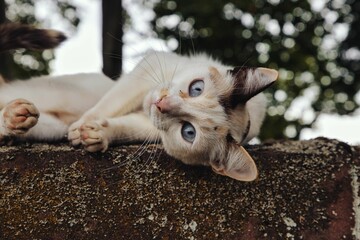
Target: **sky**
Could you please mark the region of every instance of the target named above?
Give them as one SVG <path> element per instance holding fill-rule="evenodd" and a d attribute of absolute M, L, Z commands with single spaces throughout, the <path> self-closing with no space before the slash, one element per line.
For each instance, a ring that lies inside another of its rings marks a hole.
<path fill-rule="evenodd" d="M 101 51 L 101 1 L 76 0 L 77 5 L 79 5 L 79 12 L 81 21 L 76 32 L 74 33 L 67 33 L 69 39 L 66 41 L 59 47 L 55 51 L 55 60 L 52 66 L 52 75 L 60 75 L 87 72 L 101 72 L 101 58 L 102 60 Z M 53 23 L 51 27 L 61 30 L 64 30 L 62 25 Z"/>
<path fill-rule="evenodd" d="M 69 35 L 69 39 L 55 51 L 55 60 L 52 65 L 53 75 L 60 75 L 84 72 L 101 72 L 101 66 L 101 1 L 87 0 L 73 0 L 75 4 L 79 7 L 79 11 L 81 22 L 76 32 Z M 320 115 L 313 129 L 306 129 L 301 132 L 301 139 L 309 139 L 321 136 L 330 138 L 334 138 L 352 144 L 360 144 L 360 108 L 351 116 L 343 116 L 324 114 Z M 128 32 L 124 37 L 124 70 L 127 71 L 131 70 L 139 59 L 131 56 L 137 55 L 139 51 L 143 52 L 146 48 L 160 50 L 164 50 L 165 47 L 161 40 L 153 39 L 147 39 L 146 43 L 142 42 L 140 38 L 133 32 Z M 136 14 L 140 11 L 135 6 L 131 6 L 131 0 L 123 0 L 123 4 L 127 4 L 127 9 Z M 52 27 L 60 30 L 64 30 L 63 26 L 58 22 L 53 22 Z M 136 24 L 141 28 L 146 28 L 146 24 L 140 20 Z M 360 99 L 360 92 L 358 95 Z"/>

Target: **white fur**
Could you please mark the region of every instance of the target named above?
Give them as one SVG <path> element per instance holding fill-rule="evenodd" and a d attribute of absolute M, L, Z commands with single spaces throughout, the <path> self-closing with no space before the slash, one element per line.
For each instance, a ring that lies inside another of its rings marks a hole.
<path fill-rule="evenodd" d="M 0 116 L 0 136 L 47 140 L 54 140 L 63 138 L 69 125 L 68 138 L 74 146 L 81 144 L 89 151 L 105 151 L 110 143 L 117 141 L 124 142 L 146 140 L 154 141 L 161 137 L 166 151 L 170 154 L 186 163 L 211 165 L 220 171 L 231 171 L 226 167 L 220 167 L 228 161 L 231 166 L 248 166 L 254 164 L 252 159 L 238 151 L 236 147 L 229 148 L 226 137 L 229 132 L 235 135 L 234 139 L 246 142 L 258 134 L 262 122 L 265 115 L 265 99 L 262 93 L 249 100 L 242 108 L 232 111 L 232 117 L 236 120 L 230 121 L 224 107 L 219 104 L 220 95 L 225 95 L 232 89 L 233 77 L 227 73 L 232 67 L 223 65 L 205 55 L 189 56 L 181 56 L 171 53 L 163 53 L 155 52 L 147 55 L 135 68 L 132 72 L 125 74 L 115 83 L 100 74 L 82 74 L 59 77 L 49 77 L 35 78 L 28 81 L 18 81 L 0 86 L 0 104 L 2 108 Z M 19 119 L 37 119 L 37 114 L 23 114 L 25 106 L 30 105 L 24 103 L 15 111 L 13 105 L 9 106 L 9 102 L 18 98 L 29 100 L 32 109 L 36 109 L 41 113 L 37 123 L 32 120 L 32 124 L 16 123 Z M 189 143 L 182 138 L 181 129 L 183 121 L 191 122 L 196 129 L 197 134 L 194 143 Z M 189 85 L 195 79 L 200 79 L 205 82 L 204 91 L 200 96 L 192 98 L 188 96 Z M 13 115 L 12 122 L 21 125 L 22 133 L 9 133 L 8 129 L 14 128 L 13 124 L 8 123 L 9 111 Z M 155 103 L 164 97 L 168 106 L 170 113 L 161 113 Z M 247 122 L 248 117 L 252 123 L 246 139 L 240 139 L 246 127 L 243 123 Z M 247 163 L 234 163 L 234 156 L 244 156 L 238 159 Z M 232 177 L 242 180 L 253 180 L 244 178 L 227 174 Z M 213 165 L 213 161 L 224 161 L 219 165 Z M 255 76 L 261 76 L 260 72 L 254 72 Z M 230 125 L 239 122 L 239 127 Z M 250 80 L 250 74 L 246 80 L 246 85 Z M 258 175 L 253 172 L 249 176 Z"/>

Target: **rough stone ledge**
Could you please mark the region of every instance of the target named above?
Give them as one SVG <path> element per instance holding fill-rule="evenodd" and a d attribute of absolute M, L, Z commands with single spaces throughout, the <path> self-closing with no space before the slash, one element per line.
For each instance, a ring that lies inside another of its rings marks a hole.
<path fill-rule="evenodd" d="M 327 239 L 360 239 L 360 202 L 359 197 L 360 149 L 335 140 L 320 138 L 308 141 L 281 141 L 246 147 L 259 166 L 260 175 L 257 181 L 249 183 L 240 182 L 214 174 L 209 168 L 186 166 L 171 158 L 164 153 L 160 146 L 152 145 L 143 148 L 139 145 L 121 146 L 115 147 L 106 153 L 98 154 L 91 154 L 79 149 L 74 149 L 63 143 L 51 145 L 47 144 L 28 144 L 9 147 L 0 147 L 0 239 Z"/>

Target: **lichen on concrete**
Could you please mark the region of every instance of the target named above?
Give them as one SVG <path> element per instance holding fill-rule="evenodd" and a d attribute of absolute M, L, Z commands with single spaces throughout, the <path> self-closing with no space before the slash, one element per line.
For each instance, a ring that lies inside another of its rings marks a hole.
<path fill-rule="evenodd" d="M 359 167 L 359 162 L 354 156 L 358 150 L 336 140 L 316 139 L 309 141 L 281 141 L 246 147 L 257 163 L 260 174 L 259 179 L 250 183 L 239 182 L 213 173 L 210 169 L 203 167 L 186 166 L 166 155 L 160 146 L 150 145 L 145 148 L 140 145 L 117 146 L 104 153 L 91 154 L 79 149 L 74 149 L 66 144 L 28 144 L 9 147 L 0 147 L 0 239 L 213 239 L 340 239 L 344 237 L 354 240 L 353 229 L 355 225 L 350 169 L 353 165 Z"/>

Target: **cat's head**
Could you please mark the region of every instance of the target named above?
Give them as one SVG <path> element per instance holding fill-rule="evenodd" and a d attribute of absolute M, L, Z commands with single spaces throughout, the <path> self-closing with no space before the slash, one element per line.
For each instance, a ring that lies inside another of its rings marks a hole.
<path fill-rule="evenodd" d="M 178 69 L 169 83 L 161 85 L 146 97 L 144 103 L 144 109 L 149 115 L 153 123 L 161 132 L 161 136 L 165 151 L 170 155 L 187 164 L 210 165 L 215 172 L 238 180 L 249 181 L 256 179 L 258 172 L 254 161 L 240 144 L 249 140 L 250 120 L 246 102 L 272 84 L 277 78 L 277 71 L 264 68 L 253 68 L 241 67 L 231 68 L 220 65 L 214 66 L 200 65 L 195 70 Z"/>

